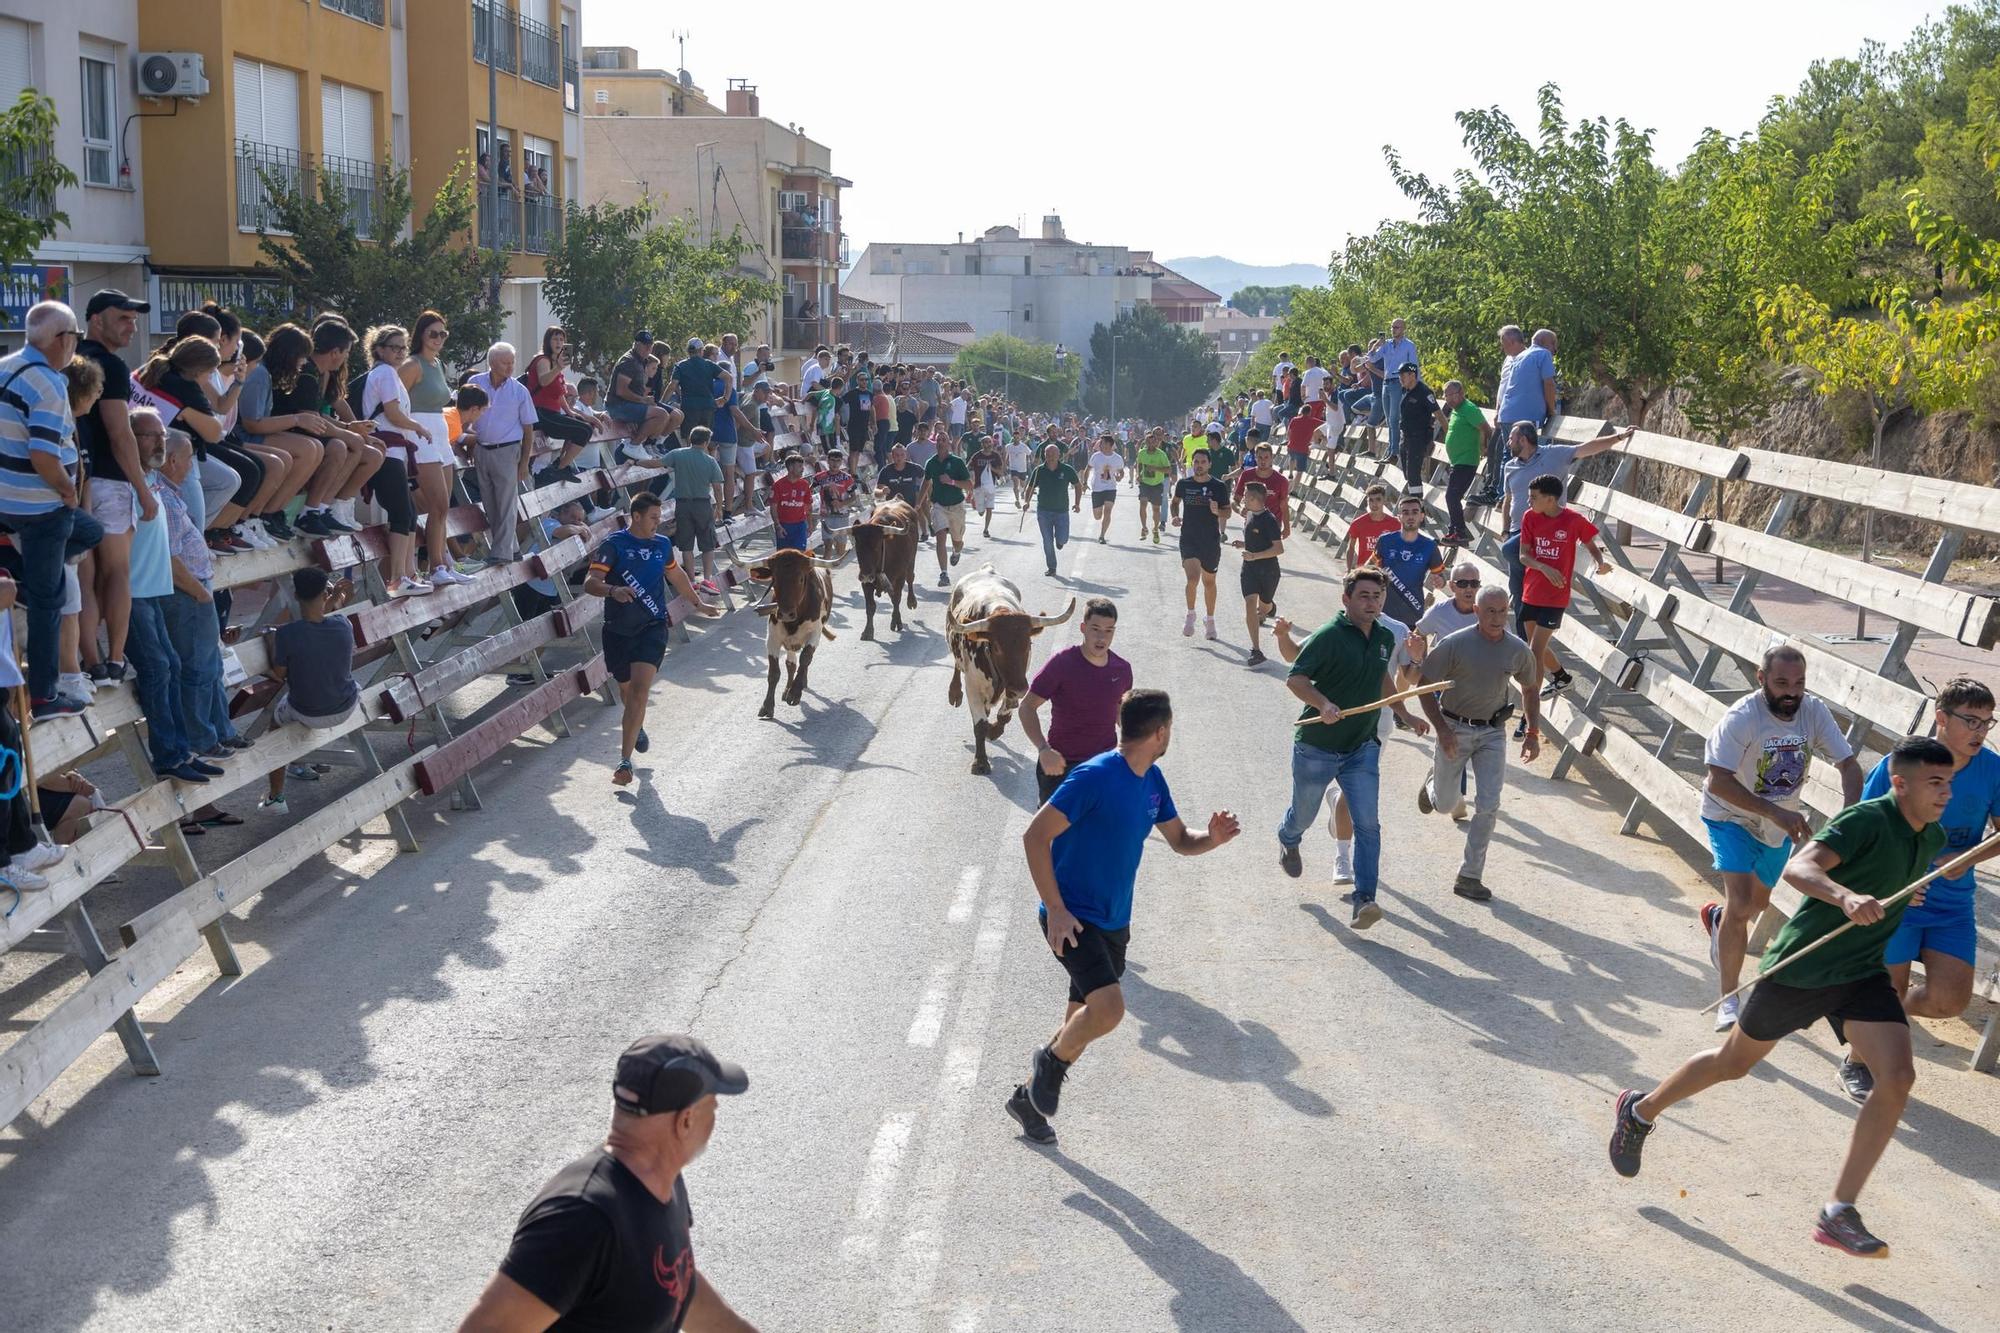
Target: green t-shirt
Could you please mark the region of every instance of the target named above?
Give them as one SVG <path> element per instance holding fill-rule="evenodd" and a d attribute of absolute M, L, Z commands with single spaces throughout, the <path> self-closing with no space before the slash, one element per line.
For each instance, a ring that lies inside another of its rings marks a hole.
<path fill-rule="evenodd" d="M 1343 611 L 1308 637 L 1288 674 L 1306 676 L 1320 693 L 1343 710 L 1383 698 L 1382 683 L 1389 670 L 1395 647 L 1395 636 L 1377 620 L 1370 635 L 1365 638 Z M 1294 734 L 1297 741 L 1326 751 L 1348 753 L 1376 739 L 1379 720 L 1375 711 L 1357 714 L 1333 724 L 1305 723 L 1304 719 L 1318 716 L 1315 709 L 1304 708 Z"/>
<path fill-rule="evenodd" d="M 1238 465 L 1239 456 L 1236 450 L 1228 444 L 1207 445 L 1210 456 L 1210 471 L 1212 476 L 1225 477 L 1235 471 Z"/>
<path fill-rule="evenodd" d="M 1141 448 L 1135 457 L 1141 485 L 1163 485 L 1171 468 L 1171 457 L 1162 447 Z"/>
<path fill-rule="evenodd" d="M 1481 428 L 1485 420 L 1479 408 L 1469 400 L 1464 400 L 1452 411 L 1447 424 L 1445 443 L 1449 460 L 1454 466 L 1477 465 L 1482 461 Z"/>
<path fill-rule="evenodd" d="M 817 434 L 828 435 L 833 433 L 835 428 L 835 415 L 839 400 L 829 389 L 817 388 L 808 393 L 807 398 L 815 407 Z"/>
<path fill-rule="evenodd" d="M 931 503 L 942 506 L 952 506 L 964 503 L 965 497 L 964 490 L 951 482 L 959 481 L 969 484 L 972 479 L 971 469 L 964 459 L 955 455 L 947 456 L 940 453 L 925 464 L 925 477 L 931 484 Z"/>
<path fill-rule="evenodd" d="M 1058 511 L 1070 506 L 1072 488 L 1080 484 L 1080 476 L 1069 463 L 1060 463 L 1053 468 L 1039 463 L 1030 477 L 1037 496 L 1037 510 Z"/>
<path fill-rule="evenodd" d="M 1838 814 L 1813 837 L 1841 858 L 1828 877 L 1851 891 L 1885 899 L 1925 875 L 1948 839 L 1945 830 L 1936 822 L 1919 831 L 1910 827 L 1893 794 L 1857 803 Z M 1778 975 L 1773 984 L 1802 988 L 1833 986 L 1859 980 L 1884 970 L 1884 952 L 1908 901 L 1887 908 L 1881 922 L 1854 928 Z M 1808 897 L 1775 936 L 1762 961 L 1763 971 L 1847 922 L 1848 917 L 1835 905 Z"/>

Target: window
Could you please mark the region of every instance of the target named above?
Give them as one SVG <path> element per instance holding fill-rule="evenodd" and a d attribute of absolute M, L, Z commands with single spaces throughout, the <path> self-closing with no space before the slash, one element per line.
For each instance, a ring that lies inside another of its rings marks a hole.
<path fill-rule="evenodd" d="M 608 90 L 601 88 L 594 91 L 594 102 L 598 105 L 607 105 L 609 102 Z"/>
<path fill-rule="evenodd" d="M 299 107 L 299 76 L 295 71 L 238 56 L 234 62 L 235 100 L 235 131 L 239 140 L 296 151 L 301 147 Z"/>
<path fill-rule="evenodd" d="M 112 142 L 116 117 L 114 67 L 110 61 L 85 56 L 80 59 L 82 100 L 80 121 L 83 152 L 81 178 L 86 185 L 113 186 L 117 183 Z"/>
<path fill-rule="evenodd" d="M 32 70 L 32 39 L 35 29 L 25 22 L 14 18 L 0 18 L 0 101 L 10 108 L 21 93 L 34 85 Z"/>
<path fill-rule="evenodd" d="M 327 156 L 373 164 L 377 156 L 373 115 L 373 94 L 367 90 L 323 79 L 321 85 L 322 99 L 322 151 Z"/>

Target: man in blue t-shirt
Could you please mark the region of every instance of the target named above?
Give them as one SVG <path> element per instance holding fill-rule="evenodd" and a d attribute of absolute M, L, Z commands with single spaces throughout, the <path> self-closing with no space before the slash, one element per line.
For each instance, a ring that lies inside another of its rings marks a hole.
<path fill-rule="evenodd" d="M 1029 870 L 1041 902 L 1041 921 L 1048 943 L 1070 978 L 1065 1020 L 1051 1042 L 1034 1054 L 1030 1081 L 1016 1087 L 1006 1107 L 1032 1141 L 1051 1144 L 1056 1136 L 1048 1120 L 1057 1112 L 1063 1077 L 1088 1044 L 1112 1032 L 1125 1014 L 1121 987 L 1136 876 L 1146 838 L 1156 826 L 1176 852 L 1195 856 L 1231 841 L 1240 830 L 1236 817 L 1226 810 L 1210 814 L 1206 832 L 1194 833 L 1183 824 L 1157 762 L 1169 748 L 1172 722 L 1171 702 L 1164 690 L 1140 689 L 1127 692 L 1119 707 L 1119 747 L 1069 768 L 1057 790 L 1035 815 L 1023 837 Z"/>
<path fill-rule="evenodd" d="M 664 656 L 669 626 L 667 584 L 706 618 L 721 615 L 721 609 L 703 603 L 676 559 L 672 542 L 658 534 L 661 502 L 656 494 L 642 491 L 632 502 L 628 529 L 611 534 L 590 561 L 584 591 L 605 598 L 603 645 L 608 671 L 620 685 L 623 705 L 621 759 L 612 777 L 616 785 L 628 785 L 634 778 L 632 754 L 650 748 L 643 726 L 650 688 Z"/>
<path fill-rule="evenodd" d="M 1924 890 L 1922 901 L 1907 908 L 1885 948 L 1884 961 L 1909 1016 L 1948 1019 L 1961 1015 L 1969 1005 L 1975 979 L 1975 870 L 1969 867 L 1956 877 L 1936 880 Z M 1938 864 L 1963 855 L 2000 827 L 2000 755 L 1984 747 L 1995 720 L 1995 695 L 1983 682 L 1963 677 L 1946 682 L 1935 704 L 1935 733 L 1956 760 L 1949 803 L 1939 822 L 1947 835 Z M 1874 1085 L 1871 1074 L 1850 1052 L 1840 1067 L 1839 1078 L 1849 1095 L 1862 1102 Z M 1866 778 L 1861 795 L 1865 801 L 1891 792 L 1889 758 L 1883 758 Z M 1924 962 L 1924 980 L 1911 984 L 1911 963 Z"/>
<path fill-rule="evenodd" d="M 1384 613 L 1411 628 L 1425 611 L 1426 586 L 1442 587 L 1443 556 L 1436 541 L 1420 532 L 1425 516 L 1423 502 L 1415 496 L 1406 496 L 1399 504 L 1400 531 L 1384 534 L 1375 542 L 1374 559 L 1382 569 L 1387 581 Z"/>

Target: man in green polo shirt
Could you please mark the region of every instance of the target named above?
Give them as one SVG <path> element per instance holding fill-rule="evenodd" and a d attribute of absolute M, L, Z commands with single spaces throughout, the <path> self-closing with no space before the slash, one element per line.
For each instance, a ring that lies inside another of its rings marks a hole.
<path fill-rule="evenodd" d="M 1173 458 L 1164 446 L 1164 429 L 1155 426 L 1145 437 L 1135 457 L 1139 496 L 1139 512 L 1141 520 L 1141 540 L 1147 539 L 1149 530 L 1147 518 L 1148 505 L 1151 509 L 1150 535 L 1153 544 L 1159 544 L 1162 532 L 1162 515 L 1166 486 L 1174 472 Z"/>
<path fill-rule="evenodd" d="M 1885 965 L 1883 952 L 1907 907 L 1921 904 L 1922 891 L 1891 907 L 1880 902 L 1925 876 L 1947 839 L 1940 821 L 1949 802 L 1956 757 L 1941 741 L 1912 736 L 1897 743 L 1888 760 L 1891 794 L 1848 806 L 1790 859 L 1782 877 L 1806 899 L 1773 940 L 1762 961 L 1766 978 L 1756 983 L 1722 1046 L 1691 1057 L 1649 1094 L 1627 1089 L 1617 1099 L 1610 1155 L 1615 1171 L 1628 1177 L 1638 1174 L 1644 1142 L 1662 1111 L 1723 1081 L 1741 1078 L 1765 1058 L 1782 1038 L 1824 1017 L 1875 1077 L 1857 1118 L 1833 1193 L 1818 1215 L 1812 1239 L 1858 1257 L 1887 1258 L 1889 1246 L 1864 1228 L 1854 1202 L 1895 1131 L 1915 1078 L 1907 1018 Z M 1850 922 L 1854 927 L 1771 978 L 1772 970 Z"/>
<path fill-rule="evenodd" d="M 1346 799 L 1356 834 L 1352 926 L 1365 930 L 1382 918 L 1376 901 L 1381 844 L 1378 816 L 1379 756 L 1378 717 L 1375 711 L 1344 713 L 1394 693 L 1395 636 L 1379 623 L 1388 585 L 1379 568 L 1365 567 L 1348 572 L 1343 585 L 1343 611 L 1309 637 L 1294 657 L 1286 685 L 1304 706 L 1296 727 L 1291 764 L 1293 795 L 1278 833 L 1281 867 L 1294 879 L 1302 874 L 1300 847 L 1306 830 L 1314 825 L 1328 786 L 1337 783 Z M 1418 736 L 1426 734 L 1429 726 L 1397 702 L 1391 709 Z"/>
<path fill-rule="evenodd" d="M 1052 439 L 1042 447 L 1042 461 L 1031 474 L 1028 485 L 1036 494 L 1036 514 L 1042 540 L 1047 576 L 1057 575 L 1057 552 L 1069 539 L 1069 517 L 1079 509 L 1084 488 L 1080 474 L 1070 465 L 1062 460 L 1062 445 Z"/>
<path fill-rule="evenodd" d="M 939 436 L 937 454 L 924 465 L 924 481 L 916 507 L 919 517 L 927 515 L 938 559 L 940 588 L 951 586 L 946 563 L 954 567 L 962 556 L 965 539 L 965 488 L 972 483 L 972 473 L 965 459 L 958 456 L 958 441 L 948 431 Z M 949 533 L 951 550 L 947 552 L 946 533 Z"/>

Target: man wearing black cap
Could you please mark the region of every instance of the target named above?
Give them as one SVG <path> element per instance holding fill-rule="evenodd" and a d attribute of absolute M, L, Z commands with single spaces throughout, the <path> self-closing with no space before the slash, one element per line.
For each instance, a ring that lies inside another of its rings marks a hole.
<path fill-rule="evenodd" d="M 1421 381 L 1420 367 L 1414 362 L 1405 362 L 1398 368 L 1398 380 L 1402 395 L 1399 410 L 1401 415 L 1399 464 L 1405 476 L 1405 493 L 1421 495 L 1434 445 L 1439 405 L 1430 387 Z"/>
<path fill-rule="evenodd" d="M 705 1149 L 714 1127 L 718 1096 L 746 1092 L 748 1076 L 740 1066 L 718 1059 L 700 1040 L 685 1034 L 658 1034 L 628 1046 L 617 1062 L 612 1124 L 604 1145 L 557 1171 L 522 1215 L 506 1256 L 460 1328 L 460 1333 L 536 1333 L 553 1325 L 592 1329 L 754 1333 L 754 1326 L 733 1311 L 697 1269 L 691 1246 L 691 1212 L 682 1172 Z"/>
<path fill-rule="evenodd" d="M 647 391 L 653 360 L 654 337 L 648 329 L 641 329 L 636 333 L 632 349 L 615 364 L 606 412 L 616 421 L 633 428 L 634 441 L 641 442 L 664 435 L 677 424 L 671 420 L 672 413 L 652 398 Z"/>

